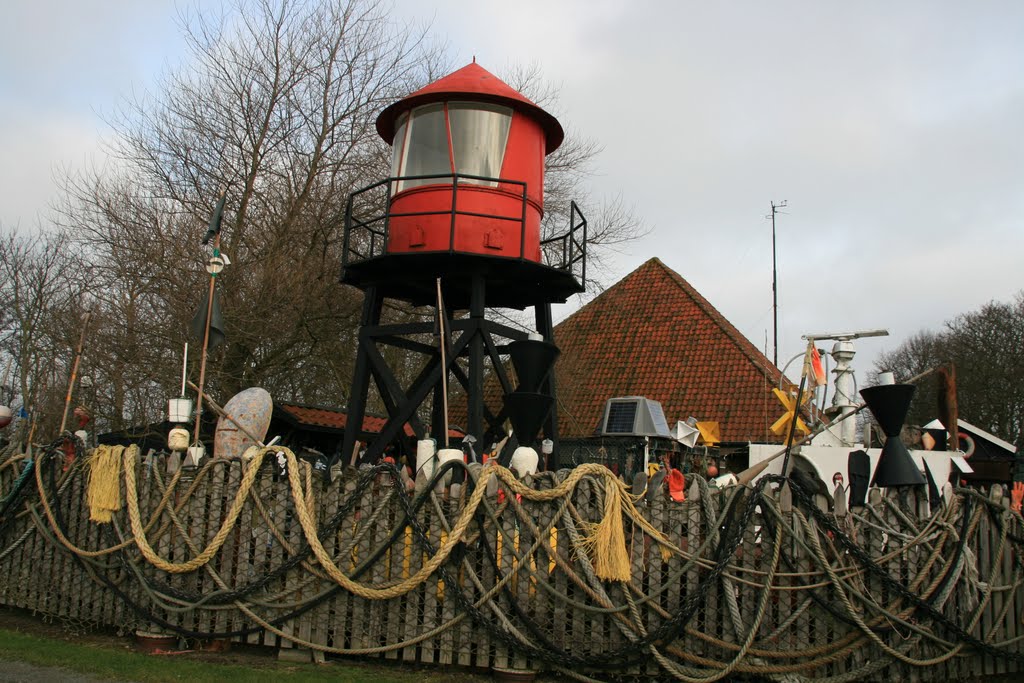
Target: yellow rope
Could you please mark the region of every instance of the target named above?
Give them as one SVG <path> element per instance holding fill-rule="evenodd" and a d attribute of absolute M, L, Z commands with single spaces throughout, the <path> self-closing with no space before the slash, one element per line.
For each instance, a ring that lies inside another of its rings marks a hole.
<path fill-rule="evenodd" d="M 124 458 L 124 468 L 127 504 L 132 532 L 135 542 L 146 559 L 156 567 L 169 573 L 188 573 L 201 567 L 214 557 L 228 537 L 242 510 L 264 457 L 272 449 L 262 449 L 256 457 L 248 463 L 241 483 L 230 510 L 217 534 L 200 554 L 183 563 L 171 562 L 159 556 L 149 543 L 141 521 L 136 483 L 135 460 L 138 452 L 138 448 L 126 450 Z"/>
<path fill-rule="evenodd" d="M 131 545 L 135 539 L 130 539 L 100 550 L 85 550 L 72 543 L 64 534 L 54 515 L 42 478 L 43 467 L 34 467 L 37 487 L 44 512 L 52 531 L 59 542 L 72 552 L 84 558 L 95 558 L 121 550 Z M 180 468 L 172 480 L 145 528 L 147 531 L 153 527 L 167 504 L 181 474 Z M 138 447 L 134 445 L 127 447 L 124 457 L 127 461 L 130 455 L 135 456 L 138 452 Z M 185 496 L 186 500 L 198 484 L 198 477 Z M 159 537 L 167 527 L 166 525 L 156 532 Z M 137 509 L 137 498 L 135 502 Z"/>
<path fill-rule="evenodd" d="M 90 514 L 90 520 L 99 523 L 110 523 L 113 513 L 121 508 L 120 493 L 120 473 L 121 457 L 125 449 L 125 446 L 115 446 L 101 445 L 94 449 L 88 457 L 89 464 L 87 498 Z"/>
<path fill-rule="evenodd" d="M 289 481 L 297 515 L 311 549 L 325 571 L 336 583 L 357 596 L 373 600 L 385 600 L 405 594 L 425 581 L 445 562 L 452 551 L 461 541 L 486 492 L 488 479 L 495 476 L 510 490 L 534 501 L 554 500 L 568 495 L 585 476 L 597 476 L 613 483 L 607 484 L 608 495 L 620 500 L 627 495 L 625 489 L 609 470 L 602 465 L 588 464 L 575 468 L 566 480 L 554 488 L 538 491 L 520 484 L 509 469 L 496 466 L 483 468 L 473 491 L 451 531 L 435 553 L 417 573 L 392 586 L 377 588 L 354 581 L 338 568 L 322 545 L 317 535 L 316 525 L 305 501 L 295 456 L 288 448 L 271 449 L 283 452 L 288 462 Z M 265 449 L 259 453 L 255 462 L 262 458 L 269 449 Z M 620 533 L 622 552 L 625 553 L 624 536 Z M 651 527 L 660 538 L 664 537 Z M 618 521 L 621 530 L 621 516 Z"/>

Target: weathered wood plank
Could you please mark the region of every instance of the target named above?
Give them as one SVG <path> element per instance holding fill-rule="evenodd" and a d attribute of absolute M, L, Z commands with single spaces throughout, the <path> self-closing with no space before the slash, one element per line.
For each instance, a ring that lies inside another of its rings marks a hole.
<path fill-rule="evenodd" d="M 449 561 L 447 565 L 447 569 L 452 580 L 456 585 L 446 585 L 442 601 L 441 618 L 441 624 L 450 623 L 456 614 L 456 607 L 455 590 L 464 590 L 460 580 L 461 572 L 460 563 Z M 456 660 L 456 651 L 458 647 L 455 636 L 456 627 L 449 626 L 440 636 L 440 648 L 439 663 L 443 665 L 449 665 Z M 450 492 L 442 502 L 442 508 L 445 512 L 448 520 L 456 520 L 458 515 L 458 500 L 456 496 L 451 496 Z M 449 521 L 446 528 L 450 528 L 453 522 Z"/>

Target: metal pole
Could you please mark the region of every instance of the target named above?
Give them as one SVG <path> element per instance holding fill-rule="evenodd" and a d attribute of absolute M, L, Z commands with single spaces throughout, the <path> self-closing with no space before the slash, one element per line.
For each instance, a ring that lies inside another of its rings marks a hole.
<path fill-rule="evenodd" d="M 770 218 L 772 223 L 772 279 L 773 301 L 773 364 L 778 368 L 778 308 L 777 283 L 776 229 L 775 222 L 775 217 L 778 210 L 787 206 L 787 200 L 783 200 L 777 204 L 773 201 L 770 202 L 771 208 Z"/>
<path fill-rule="evenodd" d="M 200 364 L 200 372 L 197 390 L 197 401 L 195 413 L 194 444 L 200 444 L 201 420 L 203 409 L 203 397 L 210 333 L 210 328 L 212 317 L 213 303 L 217 274 L 211 271 L 207 302 L 207 307 L 203 341 Z M 219 231 L 214 238 L 214 254 L 219 253 L 220 239 Z"/>
<path fill-rule="evenodd" d="M 448 410 L 447 381 L 448 369 L 445 345 L 447 320 L 443 304 L 441 285 L 441 278 L 436 278 L 437 298 L 437 308 L 439 324 L 441 364 L 442 376 L 441 374 L 442 386 L 444 418 L 443 447 L 448 449 Z"/>
<path fill-rule="evenodd" d="M 778 325 L 777 302 L 777 272 L 776 249 L 776 236 L 775 217 L 777 208 L 773 200 L 771 206 L 772 236 L 772 271 L 773 311 L 773 363 L 776 368 L 778 367 Z"/>

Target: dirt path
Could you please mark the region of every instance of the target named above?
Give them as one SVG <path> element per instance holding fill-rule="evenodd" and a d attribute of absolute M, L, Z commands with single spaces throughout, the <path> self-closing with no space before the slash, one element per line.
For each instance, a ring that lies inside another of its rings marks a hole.
<path fill-rule="evenodd" d="M 65 683 L 109 683 L 109 679 L 102 679 L 77 673 L 61 667 L 45 667 L 14 661 L 0 659 L 0 683 L 51 683 L 59 681 Z"/>

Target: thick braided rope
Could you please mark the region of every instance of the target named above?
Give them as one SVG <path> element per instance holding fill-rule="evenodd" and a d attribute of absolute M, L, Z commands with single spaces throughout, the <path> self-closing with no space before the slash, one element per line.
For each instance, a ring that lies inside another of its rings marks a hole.
<path fill-rule="evenodd" d="M 464 612 L 451 620 L 428 631 L 401 642 L 378 647 L 364 648 L 344 648 L 329 646 L 304 639 L 277 627 L 252 610 L 248 603 L 237 600 L 232 604 L 261 627 L 299 646 L 332 654 L 351 655 L 366 655 L 379 654 L 416 645 L 456 625 L 467 616 Z M 179 517 L 171 509 L 169 512 L 175 526 L 190 549 L 194 554 L 198 550 L 185 531 Z M 477 606 L 490 600 L 514 575 L 510 574 L 477 601 Z M 227 589 L 227 585 L 217 572 L 208 564 L 203 567 L 222 589 Z M 543 541 L 543 537 L 537 537 L 532 550 Z"/>
<path fill-rule="evenodd" d="M 667 552 L 682 555 L 683 551 L 674 544 L 652 525 L 634 505 L 634 499 L 624 483 L 602 464 L 588 463 L 575 467 L 563 483 L 557 487 L 538 491 L 518 481 L 510 471 L 504 468 L 483 467 L 482 473 L 492 469 L 496 470 L 496 474 L 511 491 L 533 501 L 549 501 L 566 494 L 573 489 L 581 478 L 588 475 L 609 481 L 620 499 L 623 512 L 640 527 Z"/>
<path fill-rule="evenodd" d="M 227 539 L 241 513 L 259 470 L 259 466 L 269 449 L 262 449 L 248 464 L 229 512 L 217 533 L 204 550 L 187 562 L 182 563 L 170 562 L 159 556 L 149 543 L 142 524 L 136 485 L 135 460 L 139 449 L 125 451 L 124 472 L 127 504 L 131 528 L 134 540 L 145 558 L 156 567 L 168 573 L 186 573 L 194 571 L 210 561 Z M 294 464 L 294 455 L 289 468 Z"/>
<path fill-rule="evenodd" d="M 94 551 L 81 548 L 68 539 L 63 532 L 54 515 L 45 486 L 42 480 L 42 462 L 35 469 L 37 487 L 45 516 L 57 540 L 70 551 L 83 558 L 90 558 L 104 556 L 124 549 L 132 545 L 136 541 L 132 538 L 110 547 Z M 181 475 L 180 469 L 173 478 L 149 521 L 144 528 L 147 532 L 154 526 L 167 505 Z M 126 449 L 124 456 L 127 459 L 138 454 L 138 446 L 131 446 Z M 62 492 L 72 478 L 67 476 L 58 489 Z M 166 524 L 156 533 L 159 537 L 167 528 Z M 195 488 L 195 482 L 191 490 Z M 137 510 L 137 498 L 135 504 Z"/>
<path fill-rule="evenodd" d="M 432 629 L 400 643 L 370 648 L 337 648 L 307 641 L 292 634 L 286 633 L 247 611 L 256 621 L 272 632 L 301 646 L 333 654 L 348 654 L 352 655 L 377 654 L 418 644 L 454 626 L 469 614 L 463 612 L 451 620 Z M 483 593 L 474 604 L 474 609 L 486 604 L 494 610 L 497 617 L 503 621 L 512 634 L 524 644 L 529 644 L 528 639 L 512 626 L 500 608 L 493 603 L 493 597 L 517 574 L 513 572 L 508 573 L 489 590 L 484 593 L 484 588 L 468 560 L 464 559 L 463 564 L 477 588 Z M 533 544 L 526 552 L 528 554 L 536 551 L 538 546 L 543 546 L 544 536 L 537 536 Z M 571 673 L 559 667 L 555 667 L 563 673 Z M 581 680 L 592 680 L 581 676 Z M 447 524 L 445 520 L 442 524 L 447 528 Z M 431 490 L 430 495 L 434 495 Z"/>
<path fill-rule="evenodd" d="M 381 600 L 393 598 L 408 592 L 425 581 L 445 562 L 452 551 L 462 540 L 486 492 L 486 482 L 491 477 L 497 477 L 510 490 L 534 501 L 550 501 L 568 495 L 585 476 L 596 476 L 613 480 L 617 486 L 615 490 L 617 495 L 625 494 L 624 487 L 607 468 L 597 464 L 584 465 L 573 470 L 569 477 L 557 487 L 537 491 L 518 482 L 510 471 L 503 467 L 493 466 L 482 469 L 473 492 L 468 500 L 451 532 L 436 552 L 415 575 L 387 588 L 375 588 L 349 579 L 342 570 L 335 565 L 318 538 L 314 521 L 309 513 L 298 476 L 295 456 L 290 450 L 282 448 L 277 450 L 284 453 L 288 462 L 289 480 L 298 518 L 314 554 L 329 576 L 346 590 L 360 597 L 372 600 Z M 647 523 L 653 532 L 662 538 L 661 534 Z"/>
<path fill-rule="evenodd" d="M 697 676 L 689 675 L 671 663 L 652 644 L 649 649 L 663 667 L 674 677 L 687 683 L 713 683 L 731 674 L 741 664 L 752 644 L 760 627 L 767 610 L 771 593 L 770 587 L 781 556 L 782 536 L 782 526 L 778 524 L 775 535 L 772 561 L 758 603 L 753 622 L 749 629 L 742 645 L 730 662 L 720 670 L 705 676 Z"/>
<path fill-rule="evenodd" d="M 803 522 L 811 539 L 811 546 L 817 558 L 833 580 L 836 593 L 850 616 L 858 625 L 864 634 L 888 655 L 905 663 L 917 667 L 929 666 L 944 662 L 957 654 L 962 648 L 964 644 L 959 644 L 945 653 L 934 658 L 926 659 L 918 659 L 907 655 L 896 648 L 892 648 L 886 643 L 863 621 L 850 602 L 842 583 L 834 574 L 831 565 L 825 557 L 816 532 L 810 531 L 811 522 L 803 518 Z M 987 593 L 985 599 L 976 614 L 976 618 L 972 622 L 971 629 L 983 610 L 988 598 Z M 1002 542 L 1000 542 L 998 557 L 1001 558 Z M 896 617 L 889 612 L 889 616 Z"/>
<path fill-rule="evenodd" d="M 822 562 L 822 564 L 827 564 L 827 561 L 824 559 L 823 548 L 820 552 L 822 553 L 819 558 Z M 931 549 L 933 553 L 933 558 L 935 552 L 941 548 L 941 543 Z M 913 583 L 920 584 L 922 577 L 921 573 L 918 579 Z M 897 551 L 891 551 L 891 553 L 896 552 L 900 552 L 905 551 L 905 546 Z M 989 583 L 989 589 L 994 590 L 993 584 Z M 976 610 L 975 613 L 976 616 L 980 614 L 980 610 Z M 904 534 L 902 538 L 909 539 L 910 537 Z M 925 533 L 919 533 L 919 538 L 923 537 Z M 308 486 L 308 476 L 306 480 L 307 488 Z M 308 496 L 306 496 L 304 500 L 308 501 Z M 962 562 L 957 562 L 956 564 L 962 564 Z M 1006 607 L 1002 611 L 1006 612 Z M 308 502 L 306 507 L 308 511 Z M 836 680 L 834 679 L 825 679 L 828 680 Z M 1000 547 L 1000 554 L 1002 550 Z M 1009 600 L 1007 604 L 1009 607 Z M 899 649 L 903 649 L 901 646 Z M 943 592 L 948 592 L 947 590 Z M 1003 530 L 1006 532 L 1006 529 Z M 931 561 L 928 563 L 931 564 Z M 949 568 L 951 567 L 947 567 L 947 569 Z M 839 572 L 835 572 L 838 574 Z M 1015 586 L 1018 584 L 1014 584 Z M 934 584 L 933 587 L 934 589 Z M 948 585 L 947 588 L 948 590 Z"/>
<path fill-rule="evenodd" d="M 855 630 L 839 640 L 822 646 L 803 650 L 780 652 L 758 650 L 750 647 L 749 654 L 760 657 L 772 657 L 799 658 L 813 656 L 814 660 L 798 664 L 782 665 L 738 665 L 735 670 L 747 672 L 766 673 L 781 673 L 802 671 L 818 667 L 828 662 L 841 658 L 857 647 L 859 642 L 865 639 Z M 695 661 L 705 666 L 723 667 L 723 664 L 697 657 L 669 646 L 667 649 L 674 655 L 690 661 Z M 687 629 L 689 634 L 728 650 L 735 651 L 739 649 L 738 645 L 720 640 L 699 632 L 691 632 Z M 781 521 L 781 516 L 770 499 L 764 498 L 762 502 L 767 504 L 769 510 Z M 928 590 L 929 595 L 941 578 L 941 575 Z M 919 584 L 923 577 L 920 573 L 914 585 Z M 885 617 L 876 617 L 872 623 L 877 623 Z M 780 523 L 779 528 L 789 528 Z M 766 587 L 774 588 L 768 583 Z M 801 543 L 806 549 L 806 543 Z M 898 598 L 894 604 L 899 604 Z"/>
<path fill-rule="evenodd" d="M 906 654 L 919 643 L 921 636 L 915 635 L 908 639 L 902 649 L 888 646 L 861 618 L 853 607 L 837 577 L 834 582 L 834 588 L 847 612 L 857 623 L 862 633 L 879 647 L 890 657 L 914 666 L 927 666 L 927 662 L 913 658 Z M 811 536 L 811 542 L 818 560 L 825 566 L 831 568 L 820 545 L 817 533 L 809 532 Z M 940 663 L 954 656 L 958 651 L 959 647 L 950 650 L 931 661 L 930 663 Z M 882 618 L 889 616 L 896 617 L 883 608 L 878 606 Z M 801 515 L 801 520 L 805 526 L 809 523 Z M 887 661 L 884 657 L 880 660 Z"/>

